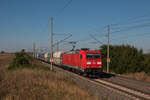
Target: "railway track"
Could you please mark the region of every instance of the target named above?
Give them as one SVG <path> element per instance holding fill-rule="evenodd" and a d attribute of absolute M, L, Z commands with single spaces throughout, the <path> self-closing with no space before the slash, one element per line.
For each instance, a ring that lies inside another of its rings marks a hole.
<path fill-rule="evenodd" d="M 150 100 L 150 95 L 146 93 L 144 93 L 141 91 L 129 88 L 130 87 L 126 87 L 122 85 L 114 83 L 110 81 L 108 81 L 101 79 L 94 79 L 91 81 L 95 81 L 95 82 L 103 85 L 107 88 L 112 89 L 114 89 L 114 91 L 118 92 L 124 95 L 134 99 L 135 100 Z"/>
<path fill-rule="evenodd" d="M 119 84 L 116 83 L 109 80 L 107 80 L 100 78 L 90 78 L 76 74 L 77 73 L 73 73 L 63 69 L 65 71 L 68 73 L 70 73 L 74 75 L 74 76 L 79 78 L 90 82 L 99 86 L 101 86 L 115 92 L 128 97 L 134 100 L 150 100 L 150 94 L 144 92 L 137 89 L 136 89 L 129 87 Z"/>
<path fill-rule="evenodd" d="M 115 84 L 122 85 L 120 86 L 131 88 L 133 90 L 135 90 L 146 94 L 150 94 L 150 83 L 145 82 L 136 80 L 134 79 L 126 78 L 118 76 L 114 76 L 116 77 L 104 78 L 103 77 L 104 80 L 109 81 Z"/>
<path fill-rule="evenodd" d="M 134 100 L 150 100 L 150 94 L 144 93 L 141 91 L 133 89 L 130 88 L 119 84 L 114 83 L 110 81 L 101 79 L 93 79 L 81 76 L 77 74 L 72 73 L 78 77 L 80 77 L 80 78 L 91 82 L 95 84 L 100 85 L 115 92 L 119 93 L 133 99 Z"/>

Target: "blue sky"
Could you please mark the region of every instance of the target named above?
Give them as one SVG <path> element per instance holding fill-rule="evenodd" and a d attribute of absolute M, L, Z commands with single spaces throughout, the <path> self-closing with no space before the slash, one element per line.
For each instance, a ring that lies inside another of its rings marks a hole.
<path fill-rule="evenodd" d="M 5 50 L 11 52 L 17 51 L 23 48 L 30 50 L 32 49 L 32 44 L 36 42 L 36 46 L 40 49 L 44 48 L 48 48 L 49 44 L 50 22 L 49 16 L 53 16 L 54 20 L 54 33 L 59 34 L 64 34 L 71 33 L 72 37 L 67 41 L 78 41 L 76 45 L 77 48 L 86 47 L 95 49 L 99 47 L 100 43 L 92 43 L 96 41 L 91 38 L 89 34 L 92 34 L 98 39 L 105 44 L 106 42 L 106 37 L 105 37 L 107 29 L 106 26 L 110 24 L 110 31 L 111 29 L 110 36 L 110 43 L 119 45 L 120 44 L 130 44 L 142 49 L 146 52 L 150 51 L 150 45 L 149 47 L 150 39 L 150 25 L 144 26 L 145 24 L 150 23 L 150 5 L 149 7 L 150 1 L 148 0 L 73 0 L 64 10 L 63 8 L 70 0 L 0 0 L 0 51 Z M 54 42 L 64 39 L 66 35 L 59 36 L 54 34 Z M 66 43 L 64 43 L 60 45 L 60 49 L 68 49 L 72 46 Z M 142 26 L 131 29 L 128 27 L 134 27 L 140 25 Z M 111 25 L 116 23 L 119 25 Z M 116 31 L 121 30 L 120 33 Z M 79 41 L 84 40 L 86 41 Z"/>

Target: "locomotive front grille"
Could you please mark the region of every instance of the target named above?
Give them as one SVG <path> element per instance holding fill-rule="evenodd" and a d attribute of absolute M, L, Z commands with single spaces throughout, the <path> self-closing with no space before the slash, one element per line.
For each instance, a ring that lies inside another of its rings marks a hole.
<path fill-rule="evenodd" d="M 84 70 L 86 71 L 84 72 L 89 73 L 100 73 L 104 70 L 101 68 L 88 68 Z"/>

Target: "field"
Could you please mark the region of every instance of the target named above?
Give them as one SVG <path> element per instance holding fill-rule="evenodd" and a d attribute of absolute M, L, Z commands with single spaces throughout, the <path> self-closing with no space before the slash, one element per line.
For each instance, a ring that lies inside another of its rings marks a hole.
<path fill-rule="evenodd" d="M 13 54 L 0 54 L 0 100 L 98 100 L 98 98 L 93 96 L 84 89 L 78 87 L 69 76 L 65 76 L 64 77 L 63 72 L 58 72 L 60 73 L 54 71 L 35 69 L 27 69 L 29 68 L 18 69 L 11 71 L 10 71 L 7 69 L 9 65 L 13 60 L 14 56 Z M 40 68 L 42 64 L 40 62 L 36 61 L 35 61 L 38 67 L 39 64 Z"/>

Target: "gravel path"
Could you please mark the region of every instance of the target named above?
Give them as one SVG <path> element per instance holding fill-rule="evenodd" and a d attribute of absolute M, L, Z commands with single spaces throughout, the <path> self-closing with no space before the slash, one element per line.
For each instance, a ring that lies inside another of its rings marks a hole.
<path fill-rule="evenodd" d="M 145 93 L 150 94 L 150 83 L 145 82 L 136 80 L 134 79 L 125 78 L 117 76 L 113 76 L 111 77 L 107 78 L 109 77 L 105 78 L 105 77 L 102 79 L 110 81 L 114 83 L 120 84 L 127 87 L 137 90 L 138 90 Z"/>

